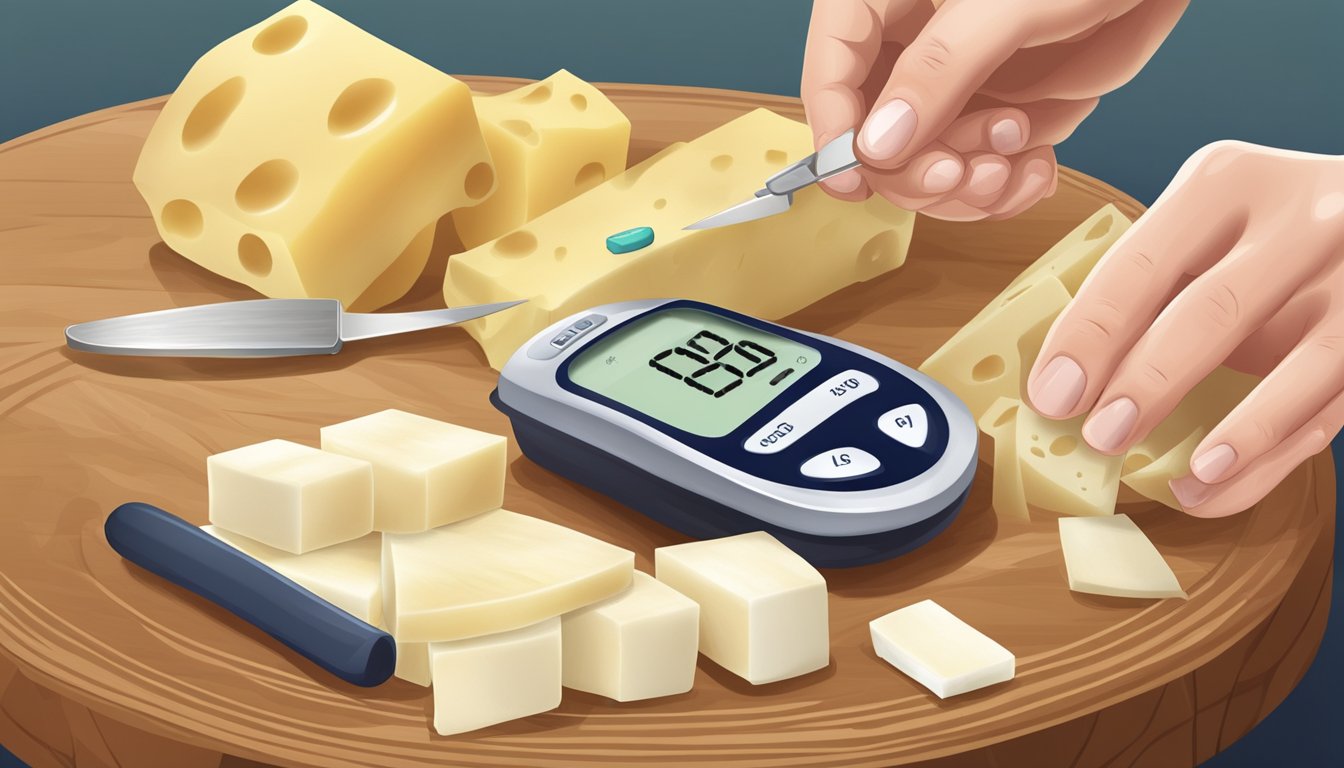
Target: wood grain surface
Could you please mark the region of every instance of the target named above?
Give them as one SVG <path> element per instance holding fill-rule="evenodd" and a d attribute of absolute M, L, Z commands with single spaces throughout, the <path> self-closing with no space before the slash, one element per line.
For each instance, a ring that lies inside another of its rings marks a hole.
<path fill-rule="evenodd" d="M 567 690 L 560 710 L 456 738 L 432 734 L 430 691 L 396 680 L 370 691 L 341 684 L 230 615 L 123 562 L 108 548 L 100 527 L 110 508 L 126 500 L 145 500 L 200 524 L 206 521 L 205 456 L 275 436 L 315 445 L 318 427 L 392 406 L 506 435 L 510 425 L 485 400 L 496 379 L 472 341 L 456 328 L 356 345 L 333 357 L 261 361 L 122 359 L 72 353 L 61 343 L 65 324 L 112 315 L 250 297 L 250 290 L 217 278 L 165 249 L 129 179 L 138 150 L 163 101 L 157 99 L 93 113 L 0 145 L 0 651 L 0 741 L 35 766 L 247 765 L 334 766 L 676 764 L 754 766 L 879 766 L 927 761 L 938 766 L 1193 765 L 1240 737 L 1284 698 L 1307 668 L 1323 634 L 1328 602 L 1336 488 L 1328 455 L 1309 460 L 1251 512 L 1223 520 L 1197 520 L 1153 504 L 1128 509 L 1173 565 L 1190 600 L 1135 601 L 1074 594 L 1067 587 L 1055 520 L 1039 518 L 1028 525 L 998 522 L 990 506 L 990 469 L 982 465 L 968 503 L 956 522 L 930 545 L 891 563 L 825 573 L 831 589 L 832 664 L 800 679 L 754 688 L 704 660 L 688 695 L 624 705 Z M 981 225 L 920 221 L 908 263 L 894 273 L 834 294 L 785 321 L 873 348 L 916 365 L 1046 247 L 1106 201 L 1136 216 L 1141 206 L 1107 185 L 1065 169 L 1057 194 L 1013 221 Z M 1017 654 L 1017 678 L 1009 683 L 943 702 L 878 660 L 868 640 L 868 620 L 923 598 L 933 598 Z M 531 464 L 513 446 L 505 504 L 633 548 L 639 568 L 650 569 L 652 550 L 682 537 Z M 634 122 L 632 162 L 760 105 L 800 118 L 795 99 L 710 90 L 613 84 L 605 89 Z M 394 309 L 435 306 L 448 247 L 440 245 L 425 278 Z M 467 78 L 482 92 L 514 87 L 518 80 Z"/>

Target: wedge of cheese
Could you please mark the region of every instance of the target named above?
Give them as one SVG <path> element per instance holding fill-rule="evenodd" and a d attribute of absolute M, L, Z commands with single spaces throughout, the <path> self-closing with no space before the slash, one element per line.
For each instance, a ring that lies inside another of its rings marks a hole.
<path fill-rule="evenodd" d="M 441 735 L 453 735 L 548 711 L 558 706 L 561 700 L 561 630 L 559 618 L 553 618 L 534 625 L 499 634 L 465 640 L 430 643 L 428 652 L 434 692 L 434 729 Z"/>
<path fill-rule="evenodd" d="M 681 146 L 672 147 L 494 241 L 453 257 L 443 287 L 448 306 L 526 298 L 528 303 L 464 325 L 481 345 L 491 366 L 499 368 L 521 344 L 550 323 L 599 303 L 642 298 L 679 297 L 709 302 L 768 319 L 780 318 L 848 285 L 878 276 L 903 264 L 913 227 L 913 215 L 876 198 L 860 204 L 837 201 L 816 188 L 801 190 L 788 213 L 748 223 L 708 230 L 683 230 L 699 219 L 752 197 L 764 179 L 814 150 L 808 127 L 765 110 L 756 110 Z M 643 225 L 654 229 L 654 243 L 642 249 L 616 255 L 605 248 L 606 237 Z"/>
<path fill-rule="evenodd" d="M 1057 279 L 1072 294 L 1076 294 L 1085 280 L 1106 253 L 1131 226 L 1131 221 L 1112 204 L 1107 204 L 1073 229 L 1009 284 L 1003 294 L 1010 295 L 1022 286 L 1034 284 L 1048 276 Z"/>
<path fill-rule="evenodd" d="M 1114 512 L 1124 457 L 1100 454 L 1086 444 L 1081 436 L 1082 416 L 1063 421 L 1044 418 L 1028 407 L 1020 407 L 1017 416 L 1018 453 L 1020 460 L 1026 497 L 1030 504 L 1064 515 L 1110 515 Z"/>
<path fill-rule="evenodd" d="M 1011 680 L 1015 673 L 1015 658 L 1012 653 L 932 600 L 925 600 L 892 612 L 870 622 L 870 634 L 877 655 L 940 697 L 946 698 Z"/>
<path fill-rule="evenodd" d="M 315 4 L 302 0 L 229 39 L 201 57 L 165 105 L 147 139 L 134 172 L 134 182 L 150 208 L 161 236 L 171 248 L 207 269 L 272 297 L 334 297 L 351 307 L 401 254 L 428 252 L 416 238 L 446 212 L 485 200 L 494 188 L 494 174 L 467 86 L 381 41 Z M 365 309 L 397 292 L 386 287 L 360 303 Z"/>
<path fill-rule="evenodd" d="M 419 534 L 384 534 L 382 558 L 382 587 L 385 620 L 391 633 L 403 643 L 462 639 L 516 629 L 609 598 L 630 586 L 633 572 L 632 552 L 553 523 L 501 509 Z"/>
<path fill-rule="evenodd" d="M 630 122 L 600 90 L 562 69 L 545 80 L 500 95 L 476 97 L 475 106 L 496 171 L 497 189 L 485 202 L 455 211 L 452 217 L 461 243 L 469 249 L 505 234 L 558 205 L 624 171 L 630 135 Z"/>
<path fill-rule="evenodd" d="M 998 398 L 979 420 L 979 429 L 993 439 L 993 477 L 992 504 L 998 518 L 1029 523 L 1030 515 L 1024 488 L 1023 475 L 1018 452 L 1018 412 L 1023 406 L 1018 400 L 1010 398 Z"/>
<path fill-rule="evenodd" d="M 1143 498 L 1161 503 L 1173 509 L 1182 510 L 1181 506 L 1172 492 L 1169 484 L 1174 479 L 1190 474 L 1190 461 L 1195 450 L 1207 434 L 1205 429 L 1199 428 L 1189 434 L 1181 443 L 1151 461 L 1147 461 L 1143 454 L 1130 451 L 1125 460 L 1126 471 L 1121 475 L 1121 481 L 1124 486 Z"/>
<path fill-rule="evenodd" d="M 1186 597 L 1171 569 L 1151 542 L 1126 514 L 1117 514 L 1106 518 L 1060 518 L 1059 523 L 1060 537 L 1071 590 L 1108 596 L 1141 598 Z"/>

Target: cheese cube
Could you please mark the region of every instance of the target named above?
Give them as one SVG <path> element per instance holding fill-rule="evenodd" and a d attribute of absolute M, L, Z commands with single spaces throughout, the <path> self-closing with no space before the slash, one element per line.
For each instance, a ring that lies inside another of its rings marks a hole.
<path fill-rule="evenodd" d="M 467 85 L 381 41 L 314 3 L 303 0 L 229 39 L 201 57 L 165 105 L 145 142 L 133 177 L 167 246 L 207 269 L 274 297 L 333 297 L 351 307 L 400 254 L 424 249 L 415 239 L 446 212 L 484 200 L 494 188 L 494 175 Z"/>
<path fill-rule="evenodd" d="M 207 458 L 209 518 L 214 525 L 295 555 L 368 535 L 372 529 L 373 473 L 368 462 L 281 440 L 273 440 L 213 455 Z"/>
<path fill-rule="evenodd" d="M 993 507 L 999 518 L 1029 523 L 1030 516 L 1025 493 L 1018 449 L 1017 428 L 1017 415 L 1022 406 L 1021 402 L 1011 398 L 998 398 L 979 420 L 979 429 L 993 439 L 993 478 L 992 501 Z"/>
<path fill-rule="evenodd" d="M 656 578 L 700 605 L 700 653 L 754 685 L 791 678 L 826 667 L 829 662 L 829 633 L 827 591 L 824 579 L 810 564 L 764 531 L 723 538 L 664 547 L 655 550 Z"/>
<path fill-rule="evenodd" d="M 399 678 L 423 687 L 429 687 L 432 683 L 432 674 L 429 651 L 430 643 L 411 643 L 396 641 L 397 660 L 394 675 Z"/>
<path fill-rule="evenodd" d="M 495 168 L 497 189 L 484 203 L 455 211 L 452 218 L 461 243 L 469 249 L 505 234 L 584 191 L 624 171 L 630 134 L 630 121 L 599 90 L 563 69 L 544 80 L 506 93 L 476 98 L 475 106 Z"/>
<path fill-rule="evenodd" d="M 507 458 L 506 438 L 393 409 L 321 428 L 322 450 L 362 459 L 372 464 L 374 480 L 374 529 L 389 532 L 419 532 L 501 507 Z"/>
<path fill-rule="evenodd" d="M 562 616 L 563 650 L 563 683 L 565 687 L 597 694 L 622 702 L 674 695 L 689 691 L 693 684 L 697 659 L 699 606 L 693 601 L 644 573 L 635 572 L 632 586 L 617 596 Z"/>
<path fill-rule="evenodd" d="M 1110 248 L 1132 224 L 1113 204 L 1107 204 L 1072 230 L 1009 284 L 1003 295 L 1009 295 L 1023 285 L 1035 284 L 1047 276 L 1055 277 L 1072 294 L 1076 294 L 1087 277 Z"/>
<path fill-rule="evenodd" d="M 946 698 L 1010 680 L 1015 675 L 1015 658 L 1012 653 L 931 600 L 925 600 L 892 612 L 870 622 L 871 637 L 877 655 L 940 697 Z"/>
<path fill-rule="evenodd" d="M 1110 456 L 1097 452 L 1085 443 L 1080 433 L 1085 416 L 1062 421 L 1045 418 L 1026 406 L 1017 412 L 1018 455 L 1022 466 L 1023 484 L 1027 500 L 1030 504 L 1064 515 L 1110 515 L 1114 513 L 1124 456 Z"/>
<path fill-rule="evenodd" d="M 903 263 L 913 227 L 913 216 L 876 197 L 863 203 L 843 203 L 813 188 L 799 191 L 788 214 L 733 226 L 702 230 L 683 230 L 688 224 L 752 197 L 764 179 L 813 151 L 812 135 L 807 125 L 758 109 L 681 146 L 672 147 L 498 239 L 452 257 L 443 289 L 449 307 L 525 297 L 529 303 L 463 325 L 484 349 L 490 365 L 498 369 L 518 347 L 544 327 L 572 313 L 604 302 L 673 296 L 704 301 L 767 319 L 781 318 L 841 288 L 886 273 Z M 656 231 L 652 246 L 617 255 L 604 248 L 607 236 L 643 225 Z"/>
<path fill-rule="evenodd" d="M 1100 595 L 1141 598 L 1186 597 L 1175 576 L 1156 548 L 1127 515 L 1119 514 L 1105 518 L 1060 518 L 1059 531 L 1071 590 Z"/>
<path fill-rule="evenodd" d="M 434 729 L 441 735 L 453 735 L 548 711 L 558 706 L 561 700 L 561 630 L 559 618 L 553 618 L 534 625 L 500 634 L 464 640 L 430 643 L 428 653 L 433 682 L 434 706 Z"/>
<path fill-rule="evenodd" d="M 393 635 L 402 642 L 453 640 L 516 629 L 606 599 L 631 586 L 634 553 L 556 524 L 501 509 L 419 534 L 385 534 L 383 538 L 382 581 L 385 620 Z"/>

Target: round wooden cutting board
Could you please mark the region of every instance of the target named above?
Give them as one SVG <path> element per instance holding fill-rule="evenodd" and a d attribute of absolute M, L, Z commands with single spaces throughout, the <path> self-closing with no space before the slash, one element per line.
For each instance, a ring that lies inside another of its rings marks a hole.
<path fill-rule="evenodd" d="M 1001 524 L 990 507 L 990 469 L 982 464 L 965 510 L 946 532 L 921 550 L 886 564 L 825 573 L 831 589 L 832 664 L 801 678 L 756 688 L 702 659 L 693 692 L 626 706 L 569 690 L 557 711 L 450 739 L 431 732 L 431 691 L 396 679 L 372 690 L 342 684 L 234 617 L 121 561 L 102 537 L 103 518 L 120 501 L 145 500 L 200 524 L 206 521 L 205 456 L 276 436 L 315 445 L 319 426 L 394 407 L 506 435 L 511 427 L 486 401 L 497 377 L 467 334 L 453 328 L 355 345 L 332 357 L 245 361 L 108 358 L 71 352 L 62 345 L 64 325 L 114 315 L 255 296 L 168 251 L 129 179 L 138 151 L 163 101 L 158 99 L 93 113 L 0 145 L 0 683 L 0 742 L 34 765 L 428 765 L 585 766 L 642 762 L 748 766 L 879 766 L 926 761 L 945 766 L 1192 765 L 1243 735 L 1286 696 L 1310 663 L 1325 628 L 1336 493 L 1328 454 L 1305 463 L 1254 510 L 1225 520 L 1199 520 L 1156 505 L 1127 508 L 1172 564 L 1190 600 L 1121 600 L 1070 592 L 1054 519 Z M 961 225 L 921 219 L 907 264 L 895 272 L 834 294 L 784 322 L 865 345 L 915 366 L 1048 246 L 1105 202 L 1136 216 L 1142 207 L 1107 185 L 1064 169 L 1057 194 L 1011 222 Z M 867 635 L 871 618 L 931 597 L 1015 653 L 1018 676 L 1008 683 L 943 702 L 876 658 Z M 536 466 L 512 448 L 505 505 L 630 547 L 647 571 L 654 548 L 682 537 Z M 632 163 L 673 141 L 689 139 L 759 105 L 800 119 L 795 99 L 689 88 L 603 86 L 634 123 Z M 429 273 L 394 310 L 436 306 L 447 247 L 439 247 Z M 517 87 L 519 80 L 468 78 L 482 92 Z"/>

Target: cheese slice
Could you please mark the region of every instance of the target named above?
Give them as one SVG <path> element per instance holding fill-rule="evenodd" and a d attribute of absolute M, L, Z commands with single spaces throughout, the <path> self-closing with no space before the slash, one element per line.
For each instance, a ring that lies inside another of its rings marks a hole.
<path fill-rule="evenodd" d="M 483 203 L 454 211 L 453 221 L 462 244 L 469 249 L 496 238 L 625 170 L 631 123 L 600 90 L 562 69 L 545 80 L 500 95 L 476 97 L 475 106 L 498 179 L 496 191 Z"/>
<path fill-rule="evenodd" d="M 1071 590 L 1107 596 L 1142 598 L 1187 597 L 1171 569 L 1151 542 L 1126 514 L 1118 514 L 1104 518 L 1060 518 L 1059 531 Z"/>
<path fill-rule="evenodd" d="M 704 301 L 771 320 L 785 316 L 841 288 L 893 270 L 903 263 L 913 227 L 913 215 L 875 197 L 864 203 L 842 202 L 812 187 L 798 192 L 788 213 L 738 225 L 704 230 L 683 230 L 690 223 L 752 197 L 764 179 L 813 151 L 812 135 L 807 125 L 758 109 L 681 146 L 672 147 L 494 241 L 459 254 L 450 261 L 443 291 L 449 307 L 526 297 L 528 303 L 463 325 L 484 349 L 490 365 L 498 369 L 520 345 L 548 325 L 572 313 L 606 302 L 645 298 L 679 297 Z M 654 229 L 654 243 L 640 250 L 615 255 L 604 247 L 608 236 L 643 225 Z"/>
<path fill-rule="evenodd" d="M 1004 293 L 1009 295 L 1023 285 L 1035 284 L 1047 276 L 1054 277 L 1072 294 L 1076 294 L 1085 280 L 1106 253 L 1131 226 L 1131 221 L 1112 204 L 1107 204 L 1072 230 L 1009 284 Z"/>
<path fill-rule="evenodd" d="M 1024 522 L 1030 521 L 1018 451 L 1017 425 L 1018 411 L 1024 407 L 1019 400 L 1009 398 L 998 398 L 979 420 L 979 429 L 993 439 L 993 480 L 992 503 L 998 518 Z"/>
<path fill-rule="evenodd" d="M 1017 441 L 1026 498 L 1030 504 L 1064 515 L 1110 515 L 1114 513 L 1124 456 L 1110 456 L 1097 452 L 1085 443 L 1080 433 L 1084 416 L 1062 421 L 1045 418 L 1028 407 L 1021 407 L 1017 415 Z"/>
<path fill-rule="evenodd" d="M 1141 454 L 1132 453 L 1126 458 L 1125 465 L 1128 469 L 1121 477 L 1122 484 L 1144 498 L 1159 502 L 1175 510 L 1183 509 L 1172 492 L 1169 484 L 1172 480 L 1190 474 L 1190 462 L 1195 450 L 1207 434 L 1206 429 L 1198 428 L 1179 444 L 1148 463 L 1141 460 Z"/>
<path fill-rule="evenodd" d="M 700 653 L 754 685 L 791 678 L 826 667 L 829 663 L 829 633 L 827 591 L 824 579 L 817 570 L 766 532 L 754 533 L 664 547 L 654 550 L 656 578 L 700 605 Z"/>
<path fill-rule="evenodd" d="M 494 186 L 494 174 L 467 86 L 389 45 L 315 4 L 302 0 L 218 45 L 199 59 L 164 106 L 145 143 L 133 176 L 168 247 L 207 269 L 272 297 L 333 297 L 351 307 L 404 251 L 427 252 L 415 238 L 446 212 L 487 199 Z M 362 302 L 365 309 L 377 303 L 372 297 Z M 383 287 L 380 300 L 395 291 Z"/>
<path fill-rule="evenodd" d="M 634 553 L 556 524 L 501 509 L 419 534 L 385 534 L 383 538 L 382 581 L 385 620 L 394 637 L 403 642 L 425 642 L 460 639 L 511 630 L 553 617 L 613 596 L 631 585 Z"/>
<path fill-rule="evenodd" d="M 870 622 L 871 638 L 877 655 L 940 697 L 946 698 L 1011 680 L 1015 673 L 1015 658 L 1012 653 L 932 600 L 925 600 L 892 612 Z"/>
<path fill-rule="evenodd" d="M 458 734 L 548 711 L 558 706 L 561 700 L 562 637 L 559 618 L 553 618 L 534 625 L 500 634 L 464 640 L 431 643 L 428 650 L 434 693 L 434 729 L 441 735 Z"/>

